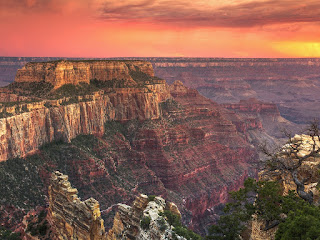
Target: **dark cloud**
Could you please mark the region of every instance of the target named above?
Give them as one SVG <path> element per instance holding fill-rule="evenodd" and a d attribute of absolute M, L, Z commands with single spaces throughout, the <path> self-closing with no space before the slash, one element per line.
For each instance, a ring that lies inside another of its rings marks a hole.
<path fill-rule="evenodd" d="M 48 0 L 39 1 L 35 0 L 34 1 L 30 0 L 9 0 L 11 1 L 5 0 L 0 0 L 0 6 L 5 9 L 17 9 L 15 10 L 22 9 L 28 10 L 35 9 L 39 9 L 46 8 L 49 4 L 52 1 Z"/>
<path fill-rule="evenodd" d="M 108 20 L 121 21 L 130 21 L 153 22 L 165 23 L 174 25 L 195 26 L 230 27 L 241 28 L 268 25 L 272 24 L 287 23 L 316 22 L 320 22 L 320 1 L 310 0 L 301 1 L 293 0 L 281 0 L 255 1 L 249 2 L 217 8 L 210 6 L 203 5 L 197 6 L 194 1 L 189 2 L 184 0 L 168 1 L 155 0 L 151 1 L 143 1 L 138 3 L 120 4 L 119 6 L 119 1 L 115 2 L 108 0 L 101 8 L 99 14 L 99 18 Z"/>
<path fill-rule="evenodd" d="M 17 13 L 20 12 L 28 14 L 46 12 L 61 12 L 64 6 L 64 3 L 68 2 L 70 0 L 16 0 L 0 0 L 0 8 L 9 12 L 13 12 Z"/>

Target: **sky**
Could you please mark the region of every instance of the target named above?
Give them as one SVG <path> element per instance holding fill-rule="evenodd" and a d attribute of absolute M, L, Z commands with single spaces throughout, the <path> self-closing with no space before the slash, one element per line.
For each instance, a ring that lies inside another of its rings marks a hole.
<path fill-rule="evenodd" d="M 320 57 L 320 0 L 176 0 L 172 1 L 166 0 L 0 0 L 0 56 L 32 56 L 69 57 Z"/>

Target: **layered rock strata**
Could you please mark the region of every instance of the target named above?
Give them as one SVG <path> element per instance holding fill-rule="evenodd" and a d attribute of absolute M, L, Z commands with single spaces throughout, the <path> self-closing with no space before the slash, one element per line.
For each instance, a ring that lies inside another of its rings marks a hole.
<path fill-rule="evenodd" d="M 134 86 L 136 83 L 131 76 L 131 72 L 141 72 L 153 77 L 154 75 L 153 69 L 151 63 L 143 61 L 102 61 L 98 60 L 84 61 L 78 61 L 58 60 L 58 61 L 38 63 L 27 63 L 23 68 L 18 70 L 15 79 L 16 82 L 47 82 L 52 84 L 56 88 L 66 84 L 90 83 L 90 80 L 95 79 L 101 81 L 109 81 L 115 79 L 125 80 L 128 84 Z"/>
<path fill-rule="evenodd" d="M 108 234 L 105 233 L 104 222 L 101 218 L 101 214 L 98 201 L 92 198 L 82 201 L 79 198 L 77 189 L 72 188 L 67 176 L 57 171 L 51 175 L 51 184 L 48 191 L 49 195 L 49 206 L 47 218 L 50 228 L 50 238 L 56 240 L 62 239 L 79 240 L 117 240 L 134 239 L 138 240 L 163 239 L 176 239 L 178 236 L 180 240 L 186 239 L 174 233 L 173 228 L 168 222 L 164 214 L 164 209 L 181 218 L 180 212 L 175 204 L 170 202 L 166 202 L 162 197 L 154 197 L 150 200 L 147 195 L 139 194 L 133 203 L 132 207 L 124 204 L 118 204 L 118 210 L 114 218 L 113 227 L 109 230 Z"/>
<path fill-rule="evenodd" d="M 303 127 L 289 121 L 282 117 L 276 104 L 260 101 L 255 98 L 251 98 L 246 100 L 242 100 L 238 103 L 232 103 L 220 104 L 225 108 L 235 113 L 240 120 L 237 124 L 238 130 L 242 129 L 245 131 L 256 128 L 264 129 L 268 134 L 278 139 L 285 138 L 284 129 L 288 131 L 296 132 L 300 132 Z M 242 125 L 243 122 L 246 125 Z"/>
<path fill-rule="evenodd" d="M 27 111 L 16 115 L 17 105 L 12 111 L 15 115 L 0 119 L 0 162 L 10 158 L 21 157 L 36 150 L 42 145 L 49 142 L 62 140 L 68 142 L 75 137 L 81 134 L 93 134 L 100 135 L 104 133 L 105 123 L 110 120 L 125 121 L 136 119 L 144 120 L 149 119 L 156 119 L 160 117 L 161 111 L 158 104 L 171 97 L 166 84 L 154 84 L 142 89 L 134 88 L 130 88 L 118 89 L 113 92 L 109 93 L 100 92 L 91 97 L 92 100 L 81 101 L 71 104 L 60 104 L 68 101 L 66 100 L 58 101 L 49 101 L 54 107 L 45 107 L 47 101 L 30 104 L 25 104 Z"/>
<path fill-rule="evenodd" d="M 54 239 L 67 239 L 90 240 L 101 240 L 106 239 L 105 232 L 104 223 L 101 217 L 99 202 L 92 198 L 82 201 L 78 197 L 78 189 L 72 188 L 67 176 L 57 171 L 52 174 L 51 181 L 51 185 L 48 190 L 49 198 L 49 207 L 47 219 L 49 223 L 54 231 Z"/>

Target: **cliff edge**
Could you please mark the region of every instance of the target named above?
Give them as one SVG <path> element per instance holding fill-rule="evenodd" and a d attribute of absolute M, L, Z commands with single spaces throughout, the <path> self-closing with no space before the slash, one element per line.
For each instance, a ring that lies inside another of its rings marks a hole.
<path fill-rule="evenodd" d="M 15 78 L 15 82 L 47 82 L 52 84 L 56 88 L 57 88 L 65 84 L 74 84 L 85 83 L 89 84 L 91 80 L 95 79 L 99 81 L 110 81 L 114 79 L 124 80 L 128 86 L 135 86 L 138 84 L 134 80 L 134 75 L 139 74 L 144 74 L 150 77 L 154 77 L 154 71 L 151 63 L 144 61 L 122 61 L 94 60 L 80 61 L 58 60 L 59 61 L 28 63 L 22 68 L 18 70 Z"/>

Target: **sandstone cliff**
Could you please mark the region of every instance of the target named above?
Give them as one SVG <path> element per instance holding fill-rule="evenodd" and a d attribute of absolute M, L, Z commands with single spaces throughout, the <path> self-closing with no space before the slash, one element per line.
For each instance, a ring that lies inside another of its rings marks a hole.
<path fill-rule="evenodd" d="M 52 238 L 55 239 L 60 239 L 97 240 L 106 239 L 105 234 L 105 230 L 103 221 L 101 218 L 99 204 L 96 200 L 92 198 L 82 201 L 78 198 L 77 189 L 73 188 L 68 180 L 68 176 L 64 175 L 59 172 L 52 173 L 51 181 L 51 185 L 49 188 L 49 209 L 47 218 L 52 230 L 54 231 Z"/>
<path fill-rule="evenodd" d="M 125 240 L 129 239 L 144 240 L 156 240 L 165 239 L 169 240 L 178 239 L 183 240 L 187 239 L 175 232 L 176 227 L 181 227 L 179 222 L 182 217 L 176 205 L 170 202 L 166 202 L 163 198 L 154 196 L 149 197 L 145 195 L 141 194 L 134 200 L 132 207 L 121 203 L 118 204 L 118 210 L 114 218 L 113 226 L 106 235 L 103 219 L 101 219 L 101 214 L 98 202 L 92 198 L 82 201 L 79 198 L 77 189 L 72 188 L 67 176 L 57 171 L 51 175 L 51 184 L 48 191 L 49 197 L 49 207 L 47 217 L 49 228 L 49 238 L 56 240 L 62 239 L 75 240 Z M 25 239 L 37 239 L 27 234 L 25 234 Z M 173 224 L 172 220 L 173 216 L 176 220 Z"/>
<path fill-rule="evenodd" d="M 52 84 L 56 88 L 66 84 L 90 83 L 90 80 L 95 79 L 102 81 L 109 81 L 115 79 L 126 81 L 128 86 L 135 86 L 136 83 L 132 77 L 130 72 L 141 72 L 153 78 L 154 74 L 151 63 L 143 61 L 101 61 L 97 60 L 83 61 L 69 61 L 61 60 L 59 61 L 36 63 L 27 63 L 23 68 L 18 70 L 16 75 L 15 82 L 47 82 Z"/>
<path fill-rule="evenodd" d="M 160 113 L 159 103 L 171 97 L 166 84 L 154 84 L 142 89 L 134 88 L 128 88 L 118 89 L 110 93 L 97 93 L 88 100 L 66 105 L 61 103 L 67 102 L 67 100 L 58 101 L 44 101 L 31 104 L 24 104 L 27 111 L 19 114 L 18 109 L 23 109 L 17 105 L 10 108 L 6 107 L 6 112 L 12 112 L 13 116 L 0 119 L 0 162 L 12 158 L 25 155 L 36 150 L 42 145 L 49 142 L 62 140 L 68 142 L 72 139 L 80 134 L 96 134 L 100 135 L 104 133 L 104 124 L 110 120 L 125 121 L 135 119 L 143 120 L 160 118 Z M 57 105 L 52 107 L 45 107 L 46 102 Z"/>
<path fill-rule="evenodd" d="M 230 102 L 235 103 L 242 99 L 255 97 L 261 101 L 274 103 L 278 105 L 281 115 L 290 120 L 299 123 L 307 123 L 314 118 L 319 118 L 319 87 L 320 63 L 319 59 L 314 58 L 292 59 L 283 59 L 225 58 L 139 58 L 143 61 L 148 61 L 152 63 L 154 67 L 155 75 L 167 80 L 170 85 L 176 80 L 180 80 L 187 86 L 198 90 L 202 94 L 211 99 L 219 103 L 223 103 Z M 0 86 L 3 86 L 13 81 L 16 75 L 16 71 L 28 62 L 57 60 L 57 58 L 22 58 L 0 57 Z"/>

